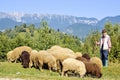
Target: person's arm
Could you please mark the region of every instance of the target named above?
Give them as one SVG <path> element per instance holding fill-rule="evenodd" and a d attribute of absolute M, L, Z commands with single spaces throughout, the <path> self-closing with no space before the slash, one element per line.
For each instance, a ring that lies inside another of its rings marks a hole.
<path fill-rule="evenodd" d="M 109 36 L 108 41 L 108 51 L 110 52 L 112 46 L 111 45 L 111 41 Z"/>
<path fill-rule="evenodd" d="M 96 45 L 99 46 L 100 46 L 100 40 L 98 41 L 96 41 Z"/>

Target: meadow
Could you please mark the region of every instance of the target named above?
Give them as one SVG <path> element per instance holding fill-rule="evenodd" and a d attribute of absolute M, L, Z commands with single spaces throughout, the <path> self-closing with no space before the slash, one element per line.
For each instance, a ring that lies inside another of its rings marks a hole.
<path fill-rule="evenodd" d="M 76 77 L 63 77 L 58 74 L 59 73 L 53 72 L 49 72 L 49 71 L 44 69 L 43 72 L 41 72 L 37 69 L 33 68 L 26 68 L 28 69 L 22 68 L 21 63 L 14 63 L 4 62 L 0 62 L 0 80 L 23 80 L 21 79 L 26 80 L 119 80 L 120 78 L 120 64 L 116 63 L 109 63 L 109 67 L 103 67 L 102 71 L 103 75 L 102 78 L 98 79 L 96 78 L 86 77 L 82 78 Z"/>

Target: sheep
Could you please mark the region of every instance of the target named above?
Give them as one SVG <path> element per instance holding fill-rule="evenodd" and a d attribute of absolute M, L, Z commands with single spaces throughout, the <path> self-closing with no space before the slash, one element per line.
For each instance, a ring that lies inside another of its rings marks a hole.
<path fill-rule="evenodd" d="M 81 61 L 84 62 L 88 62 L 86 58 L 82 57 L 76 57 L 76 59 Z"/>
<path fill-rule="evenodd" d="M 85 58 L 89 61 L 90 61 L 90 55 L 87 53 L 86 53 L 81 56 Z"/>
<path fill-rule="evenodd" d="M 77 52 L 75 53 L 76 57 L 82 57 L 82 53 L 81 52 Z"/>
<path fill-rule="evenodd" d="M 66 59 L 62 62 L 63 68 L 62 67 L 62 72 L 61 76 L 67 75 L 66 76 L 68 75 L 66 73 L 69 71 L 71 71 L 75 73 L 79 74 L 79 75 L 81 78 L 84 77 L 84 76 L 86 72 L 85 64 L 81 61 L 79 61 L 77 60 L 72 58 L 68 58 Z"/>
<path fill-rule="evenodd" d="M 86 75 L 91 74 L 91 76 L 93 76 L 99 78 L 102 76 L 101 71 L 98 65 L 97 64 L 86 60 L 86 58 L 81 57 L 77 57 L 76 59 L 81 61 L 85 64 L 86 70 Z"/>
<path fill-rule="evenodd" d="M 74 54 L 74 51 L 70 50 L 72 49 L 67 48 L 63 48 L 63 49 L 65 53 Z"/>
<path fill-rule="evenodd" d="M 28 68 L 29 66 L 30 59 L 30 55 L 27 51 L 23 51 L 20 56 L 20 57 L 22 64 L 23 68 Z"/>
<path fill-rule="evenodd" d="M 36 50 L 32 50 L 30 54 L 30 57 L 29 68 L 33 67 L 37 68 L 36 62 L 35 59 L 38 53 L 38 51 Z"/>
<path fill-rule="evenodd" d="M 97 64 L 100 68 L 100 70 L 102 70 L 102 66 L 103 67 L 101 59 L 97 57 L 93 57 L 89 60 L 92 62 Z"/>
<path fill-rule="evenodd" d="M 91 74 L 92 77 L 95 77 L 100 78 L 102 75 L 101 71 L 99 67 L 96 63 L 88 62 L 84 62 L 86 69 L 86 75 Z"/>
<path fill-rule="evenodd" d="M 61 60 L 62 61 L 67 58 L 71 57 L 72 58 L 76 58 L 76 57 L 73 51 L 67 48 L 63 48 L 59 46 L 55 46 L 57 45 L 54 46 L 47 50 L 47 52 L 53 55 L 57 60 Z"/>
<path fill-rule="evenodd" d="M 51 47 L 50 50 L 52 51 L 61 49 L 63 48 L 57 45 L 55 45 Z"/>
<path fill-rule="evenodd" d="M 10 61 L 11 59 L 11 54 L 13 53 L 13 49 L 11 52 L 10 50 L 7 54 L 7 61 L 10 62 L 12 61 Z"/>
<path fill-rule="evenodd" d="M 17 59 L 19 59 L 21 54 L 23 51 L 28 51 L 26 52 L 30 53 L 32 49 L 30 47 L 26 46 L 20 46 L 22 47 L 18 47 L 14 49 L 12 55 L 11 53 L 11 57 L 10 61 L 14 61 L 16 64 Z"/>
<path fill-rule="evenodd" d="M 61 74 L 61 71 L 62 65 L 61 65 L 63 60 L 67 59 L 68 58 L 76 58 L 76 56 L 73 51 L 67 48 L 63 48 L 59 46 L 54 46 L 52 47 L 46 51 L 51 54 L 56 58 L 57 64 L 57 72 Z"/>
<path fill-rule="evenodd" d="M 74 54 L 74 53 L 71 49 L 67 48 L 64 48 L 57 45 L 55 45 L 54 47 L 53 45 L 50 49 L 46 50 L 51 53 L 51 52 L 64 53 L 70 54 Z"/>
<path fill-rule="evenodd" d="M 41 72 L 42 70 L 42 68 L 44 63 L 47 64 L 50 71 L 51 73 L 51 69 L 56 70 L 57 69 L 56 58 L 50 54 L 46 51 L 44 50 L 42 50 L 37 53 L 39 54 L 36 54 L 36 59 L 35 57 L 36 63 L 36 64 L 39 68 Z"/>

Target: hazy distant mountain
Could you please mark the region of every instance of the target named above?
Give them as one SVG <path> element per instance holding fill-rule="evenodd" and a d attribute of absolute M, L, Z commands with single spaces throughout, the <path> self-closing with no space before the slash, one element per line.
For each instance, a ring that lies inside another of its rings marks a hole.
<path fill-rule="evenodd" d="M 36 25 L 40 24 L 40 21 L 43 19 L 47 21 L 50 26 L 51 27 L 55 29 L 58 29 L 63 30 L 68 27 L 68 26 L 73 24 L 78 23 L 90 24 L 94 25 L 99 21 L 97 19 L 93 18 L 78 17 L 72 16 L 62 15 L 48 14 L 31 14 L 17 13 L 5 13 L 1 12 L 0 15 L 0 20 L 6 18 L 7 18 L 15 22 L 16 22 L 16 26 L 18 22 L 23 23 L 32 24 L 32 23 Z M 0 25 L 1 28 L 5 26 L 4 25 Z M 15 26 L 11 26 L 11 28 L 13 27 Z"/>
<path fill-rule="evenodd" d="M 109 22 L 113 24 L 117 24 L 116 23 L 120 24 L 120 16 L 116 16 L 114 17 L 106 17 L 101 20 L 97 23 L 97 25 L 102 26 L 106 25 L 105 24 L 105 23 Z"/>
<path fill-rule="evenodd" d="M 0 30 L 8 29 L 12 28 L 16 25 L 22 24 L 19 22 L 17 22 L 11 19 L 7 18 L 3 18 L 1 19 L 0 20 Z"/>
<path fill-rule="evenodd" d="M 109 21 L 109 22 L 116 23 L 120 23 L 120 16 L 111 17 L 107 17 L 101 20 L 97 20 L 96 18 L 89 18 L 83 17 L 79 17 L 64 15 L 47 14 L 32 14 L 16 13 L 18 12 L 12 13 L 8 13 L 0 12 L 0 30 L 2 30 L 10 28 L 14 28 L 15 25 L 20 25 L 22 23 L 31 24 L 35 24 L 37 28 L 40 24 L 40 21 L 43 19 L 47 21 L 50 27 L 56 29 L 56 30 L 59 29 L 61 31 L 63 31 L 67 33 L 75 35 L 79 37 L 83 37 L 85 36 L 92 30 L 98 29 L 98 30 L 102 29 L 105 23 Z"/>
<path fill-rule="evenodd" d="M 85 38 L 86 36 L 86 34 L 87 36 L 89 32 L 97 30 L 97 26 L 93 25 L 85 24 L 80 23 L 76 23 L 74 24 L 73 24 L 69 26 L 68 27 L 65 32 L 79 37 L 81 38 Z"/>

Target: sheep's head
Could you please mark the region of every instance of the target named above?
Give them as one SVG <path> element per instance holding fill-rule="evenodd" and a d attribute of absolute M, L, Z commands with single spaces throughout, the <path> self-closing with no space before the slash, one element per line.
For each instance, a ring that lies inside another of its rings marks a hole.
<path fill-rule="evenodd" d="M 53 71 L 57 71 L 57 64 L 55 63 L 52 68 Z"/>
<path fill-rule="evenodd" d="M 20 57 L 22 64 L 23 68 L 29 68 L 30 56 L 28 52 L 27 51 L 23 51 Z"/>

